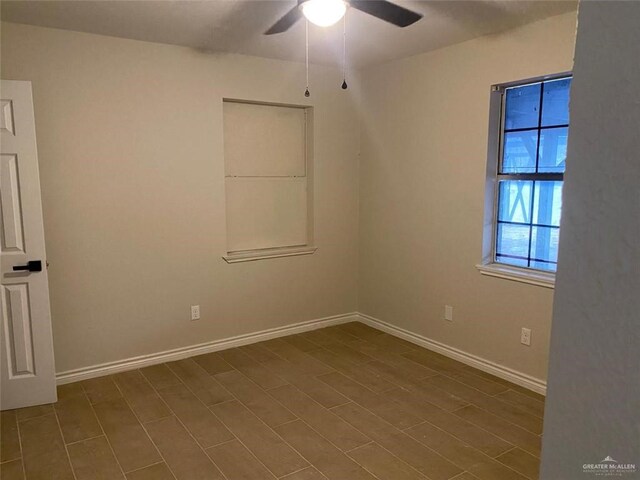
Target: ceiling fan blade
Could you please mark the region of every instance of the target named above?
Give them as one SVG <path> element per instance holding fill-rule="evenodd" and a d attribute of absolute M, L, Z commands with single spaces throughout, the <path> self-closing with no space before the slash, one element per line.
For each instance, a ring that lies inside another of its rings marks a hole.
<path fill-rule="evenodd" d="M 271 27 L 265 32 L 265 35 L 270 35 L 275 34 L 282 33 L 286 31 L 296 23 L 301 17 L 301 11 L 297 5 L 290 10 Z"/>
<path fill-rule="evenodd" d="M 406 27 L 416 22 L 421 19 L 423 15 L 412 11 L 400 6 L 384 0 L 350 0 L 349 4 L 354 8 L 393 24 L 400 27 Z"/>

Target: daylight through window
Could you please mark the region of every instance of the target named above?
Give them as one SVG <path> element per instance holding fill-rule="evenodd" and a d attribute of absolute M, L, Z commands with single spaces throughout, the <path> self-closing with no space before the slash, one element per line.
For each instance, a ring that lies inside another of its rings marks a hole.
<path fill-rule="evenodd" d="M 497 219 L 495 237 L 495 262 L 555 272 L 557 264 L 559 232 L 562 204 L 563 175 L 565 170 L 569 124 L 569 98 L 571 77 L 550 80 L 505 88 L 503 93 L 501 123 L 501 144 L 497 175 L 498 183 Z"/>

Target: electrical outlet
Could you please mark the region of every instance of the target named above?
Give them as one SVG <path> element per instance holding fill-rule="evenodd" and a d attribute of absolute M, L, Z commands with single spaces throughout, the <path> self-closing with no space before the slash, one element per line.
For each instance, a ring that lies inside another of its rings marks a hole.
<path fill-rule="evenodd" d="M 191 308 L 191 320 L 199 320 L 200 318 L 200 306 L 198 305 L 192 305 Z"/>
<path fill-rule="evenodd" d="M 521 342 L 523 345 L 530 346 L 531 344 L 531 329 L 526 328 L 522 328 L 521 333 Z"/>
<path fill-rule="evenodd" d="M 453 307 L 449 305 L 445 305 L 445 312 L 444 316 L 445 320 L 449 321 L 453 321 Z"/>

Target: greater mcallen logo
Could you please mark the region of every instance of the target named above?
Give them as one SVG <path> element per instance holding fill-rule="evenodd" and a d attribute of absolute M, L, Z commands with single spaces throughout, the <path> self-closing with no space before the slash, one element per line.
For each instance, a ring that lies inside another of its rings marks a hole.
<path fill-rule="evenodd" d="M 622 476 L 625 474 L 636 472 L 636 464 L 622 464 L 615 460 L 609 455 L 600 462 L 596 464 L 583 464 L 583 472 L 593 474 L 597 476 Z"/>

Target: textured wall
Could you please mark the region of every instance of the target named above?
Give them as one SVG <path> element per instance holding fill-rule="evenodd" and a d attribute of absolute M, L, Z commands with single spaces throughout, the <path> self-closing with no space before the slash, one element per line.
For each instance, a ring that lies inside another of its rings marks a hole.
<path fill-rule="evenodd" d="M 553 17 L 500 35 L 484 37 L 429 53 L 365 70 L 362 75 L 362 145 L 360 179 L 360 311 L 438 341 L 541 379 L 546 378 L 548 347 L 553 293 L 551 289 L 482 276 L 474 267 L 481 259 L 487 150 L 490 85 L 572 70 L 575 33 L 575 13 Z M 529 348 L 520 344 L 521 327 L 532 328 L 532 343 Z M 446 322 L 443 317 L 445 304 L 454 306 L 454 322 Z"/>
<path fill-rule="evenodd" d="M 594 474 L 583 474 L 583 464 L 597 464 L 608 455 L 622 464 L 636 464 L 636 473 L 620 475 L 625 479 L 640 479 L 640 155 L 640 64 L 640 5 L 636 2 L 582 2 L 579 15 L 571 109 L 572 128 L 569 140 L 567 170 L 550 357 L 550 372 L 544 433 L 542 480 L 594 478 Z"/>
<path fill-rule="evenodd" d="M 6 23 L 2 25 L 2 78 L 32 80 L 33 88 L 51 294 L 57 372 L 83 367 L 355 310 L 357 299 L 357 179 L 358 119 L 349 91 L 340 90 L 340 71 L 314 67 L 311 76 L 312 98 L 304 98 L 304 65 L 249 57 L 206 54 L 186 48 Z M 315 106 L 315 237 L 318 251 L 312 255 L 229 265 L 221 257 L 226 253 L 222 111 L 222 97 Z M 202 320 L 190 322 L 190 304 L 200 304 Z"/>

